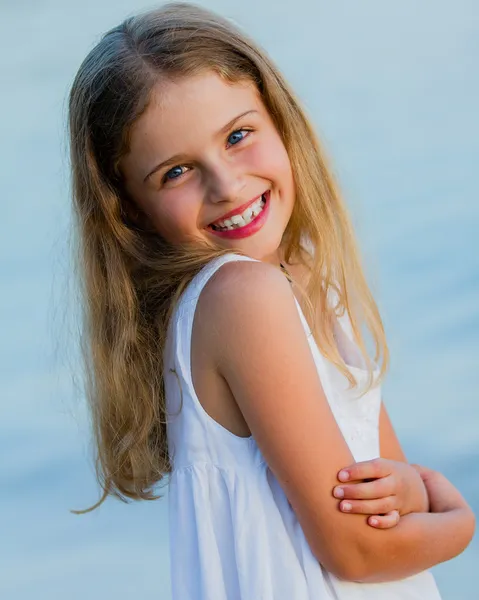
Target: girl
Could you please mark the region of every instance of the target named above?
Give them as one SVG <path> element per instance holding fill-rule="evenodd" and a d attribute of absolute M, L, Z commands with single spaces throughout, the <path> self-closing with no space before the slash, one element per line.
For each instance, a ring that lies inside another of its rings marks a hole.
<path fill-rule="evenodd" d="M 475 517 L 461 495 L 440 473 L 408 465 L 381 400 L 380 383 L 387 366 L 387 348 L 380 316 L 362 272 L 348 217 L 317 140 L 295 96 L 265 53 L 227 21 L 190 4 L 172 4 L 127 20 L 107 33 L 82 63 L 70 93 L 69 114 L 74 205 L 79 235 L 84 288 L 88 387 L 98 454 L 98 477 L 105 493 L 97 506 L 110 494 L 123 499 L 154 499 L 153 487 L 168 473 L 172 591 L 174 600 L 439 599 L 429 567 L 460 554 L 472 538 Z M 374 361 L 367 354 L 361 327 L 365 324 L 375 343 Z"/>

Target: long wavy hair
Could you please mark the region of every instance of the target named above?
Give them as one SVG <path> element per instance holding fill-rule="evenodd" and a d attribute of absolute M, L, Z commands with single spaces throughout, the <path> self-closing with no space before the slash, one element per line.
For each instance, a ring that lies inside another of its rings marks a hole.
<path fill-rule="evenodd" d="M 131 206 L 119 168 L 119 160 L 128 152 L 131 127 L 147 108 L 153 88 L 162 77 L 179 78 L 211 70 L 229 82 L 250 81 L 255 84 L 285 145 L 294 174 L 296 197 L 292 215 L 283 237 L 284 259 L 301 261 L 308 269 L 309 281 L 303 289 L 308 319 L 319 348 L 348 378 L 351 386 L 358 385 L 339 353 L 334 334 L 334 317 L 348 312 L 355 340 L 366 362 L 371 386 L 375 367 L 381 357 L 380 381 L 387 369 L 388 351 L 380 315 L 364 276 L 350 220 L 323 151 L 299 101 L 265 52 L 229 21 L 190 3 L 174 3 L 128 18 L 106 33 L 89 53 L 78 70 L 69 95 L 68 116 L 77 275 L 82 295 L 82 348 L 84 359 L 86 394 L 89 402 L 96 455 L 96 475 L 104 494 L 93 507 L 76 513 L 89 512 L 112 494 L 122 500 L 162 498 L 153 489 L 172 468 L 168 454 L 167 423 L 162 360 L 169 318 L 179 296 L 197 272 L 211 259 L 226 252 L 212 245 L 171 247 L 154 231 L 142 229 L 130 219 Z M 375 346 L 374 364 L 369 357 L 361 328 L 367 327 Z M 314 253 L 304 254 L 304 239 L 314 248 Z M 330 293 L 337 299 L 331 304 Z"/>

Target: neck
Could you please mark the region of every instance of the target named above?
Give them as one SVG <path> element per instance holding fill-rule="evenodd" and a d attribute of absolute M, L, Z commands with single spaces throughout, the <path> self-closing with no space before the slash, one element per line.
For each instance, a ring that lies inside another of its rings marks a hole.
<path fill-rule="evenodd" d="M 264 256 L 261 260 L 263 261 L 261 262 L 266 262 L 274 265 L 278 267 L 280 267 L 282 262 L 284 265 L 284 260 L 283 253 L 279 247 L 276 251 L 269 255 Z"/>

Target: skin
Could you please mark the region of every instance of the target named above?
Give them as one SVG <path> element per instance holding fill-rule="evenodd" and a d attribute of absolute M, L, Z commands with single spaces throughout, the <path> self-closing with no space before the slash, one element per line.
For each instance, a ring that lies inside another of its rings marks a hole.
<path fill-rule="evenodd" d="M 338 505 L 343 512 L 371 515 L 366 522 L 371 526 L 384 529 L 396 526 L 401 516 L 414 512 L 428 512 L 430 508 L 430 500 L 427 487 L 422 478 L 420 465 L 407 465 L 407 459 L 395 431 L 384 403 L 382 402 L 379 421 L 381 459 L 366 461 L 347 466 L 338 473 L 338 480 L 348 484 L 336 486 L 333 491 L 335 497 L 344 499 Z M 344 508 L 346 501 L 352 508 Z"/>
<path fill-rule="evenodd" d="M 413 466 L 403 462 L 380 458 L 357 463 L 338 472 L 338 480 L 349 483 L 334 487 L 333 493 L 335 497 L 346 499 L 340 502 L 340 509 L 344 512 L 375 515 L 368 519 L 368 524 L 382 528 L 394 527 L 399 521 L 399 517 L 414 512 L 427 512 L 429 508 L 429 500 L 426 488 L 420 475 Z M 382 512 L 387 516 L 381 517 Z"/>
<path fill-rule="evenodd" d="M 396 526 L 382 531 L 366 526 L 364 514 L 345 514 L 339 511 L 332 490 L 337 484 L 337 474 L 343 467 L 354 463 L 354 458 L 336 420 L 317 371 L 317 366 L 288 282 L 279 270 L 263 262 L 233 261 L 220 268 L 204 287 L 197 304 L 202 316 L 196 322 L 199 347 L 208 359 L 205 367 L 223 378 L 233 395 L 264 458 L 286 495 L 315 557 L 328 571 L 347 581 L 376 582 L 400 579 L 427 569 L 462 552 L 470 541 L 473 531 L 471 511 L 452 485 L 433 486 L 433 495 L 446 496 L 453 492 L 456 497 L 448 500 L 446 513 L 441 511 L 442 501 L 434 496 L 432 505 L 439 507 L 440 513 L 411 513 L 402 517 Z M 194 364 L 195 350 L 192 346 L 192 360 Z"/>
<path fill-rule="evenodd" d="M 150 104 L 131 130 L 129 153 L 121 159 L 120 167 L 126 189 L 135 206 L 129 208 L 131 215 L 141 226 L 155 229 L 165 240 L 174 245 L 192 241 L 214 243 L 228 249 L 238 249 L 255 259 L 278 265 L 282 257 L 281 241 L 295 202 L 293 173 L 286 150 L 279 134 L 254 85 L 249 82 L 229 83 L 213 72 L 207 71 L 196 76 L 163 82 L 154 88 Z M 389 462 L 373 472 L 369 460 L 351 474 L 351 485 L 336 486 L 334 492 L 343 489 L 343 499 L 337 506 L 344 511 L 344 499 L 353 499 L 351 513 L 377 515 L 380 509 L 385 516 L 377 516 L 378 526 L 383 528 L 394 527 L 400 514 L 427 509 L 427 495 L 422 479 L 414 468 L 408 465 L 386 412 L 382 407 L 380 426 L 381 446 L 390 448 Z M 240 239 L 226 239 L 216 235 L 209 225 L 234 209 L 256 198 L 269 189 L 271 193 L 269 215 L 263 227 L 253 235 Z M 222 379 L 215 375 L 214 382 L 208 381 L 209 391 L 216 385 L 223 395 L 227 393 Z M 301 273 L 292 269 L 293 278 L 301 279 Z"/>
<path fill-rule="evenodd" d="M 230 84 L 211 71 L 196 76 L 163 83 L 155 88 L 150 106 L 132 128 L 130 152 L 121 161 L 120 168 L 124 177 L 127 191 L 141 211 L 143 222 L 154 227 L 163 238 L 173 244 L 195 241 L 212 242 L 229 249 L 240 249 L 253 258 L 278 264 L 282 235 L 290 218 L 295 199 L 293 177 L 289 158 L 280 136 L 254 85 L 249 82 Z M 271 190 L 270 214 L 263 228 L 252 236 L 237 240 L 225 239 L 215 235 L 207 226 L 232 210 L 261 195 L 265 190 Z M 161 168 L 144 181 L 146 176 L 160 163 L 176 155 L 180 157 Z M 232 123 L 233 119 L 248 111 L 253 111 Z"/>

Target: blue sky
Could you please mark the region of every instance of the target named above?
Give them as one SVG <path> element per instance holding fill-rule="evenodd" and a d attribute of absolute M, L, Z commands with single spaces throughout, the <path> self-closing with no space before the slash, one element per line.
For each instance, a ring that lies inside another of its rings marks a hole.
<path fill-rule="evenodd" d="M 202 3 L 237 21 L 266 48 L 293 85 L 316 126 L 332 162 L 356 226 L 370 282 L 382 312 L 392 355 L 391 371 L 384 387 L 384 398 L 408 458 L 445 472 L 479 513 L 479 414 L 476 376 L 479 366 L 479 213 L 477 167 L 479 163 L 479 6 L 472 0 L 406 2 L 298 0 L 290 3 L 219 0 Z M 67 92 L 80 62 L 102 32 L 137 10 L 154 5 L 130 0 L 43 1 L 1 4 L 0 34 L 5 50 L 0 56 L 2 73 L 0 169 L 3 195 L 1 229 L 1 345 L 2 385 L 0 432 L 1 597 L 11 600 L 126 598 L 139 593 L 169 598 L 167 498 L 153 503 L 122 504 L 111 499 L 97 512 L 78 518 L 67 511 L 94 503 L 97 493 L 89 451 L 89 432 L 83 398 L 71 377 L 80 375 L 74 343 L 75 324 L 68 255 L 69 200 L 65 125 Z M 474 568 L 479 562 L 479 546 L 476 539 L 461 557 L 433 569 L 444 599 L 473 600 Z"/>

